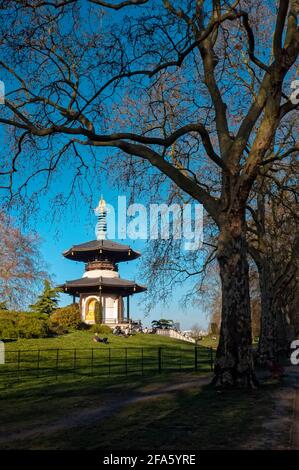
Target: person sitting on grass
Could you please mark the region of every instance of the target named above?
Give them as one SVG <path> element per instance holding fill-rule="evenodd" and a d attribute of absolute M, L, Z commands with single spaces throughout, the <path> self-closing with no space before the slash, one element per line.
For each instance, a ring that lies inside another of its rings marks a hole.
<path fill-rule="evenodd" d="M 96 332 L 93 339 L 94 342 L 100 342 L 105 344 L 109 344 L 107 343 L 109 342 L 107 337 L 101 338 L 99 336 L 97 332 Z"/>
<path fill-rule="evenodd" d="M 113 334 L 115 335 L 119 335 L 123 334 L 119 325 L 116 325 L 114 329 L 113 330 Z"/>
<path fill-rule="evenodd" d="M 129 337 L 130 332 L 129 327 L 126 327 L 124 331 L 124 333 L 125 337 Z"/>

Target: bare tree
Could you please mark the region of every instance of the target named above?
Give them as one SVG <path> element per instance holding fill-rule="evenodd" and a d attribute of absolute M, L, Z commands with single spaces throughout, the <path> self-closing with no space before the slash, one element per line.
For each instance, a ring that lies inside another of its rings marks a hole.
<path fill-rule="evenodd" d="M 217 255 L 222 285 L 222 319 L 220 339 L 215 366 L 215 384 L 255 386 L 256 381 L 253 369 L 245 214 L 247 201 L 261 166 L 287 115 L 298 108 L 287 99 L 287 75 L 294 72 L 299 49 L 298 14 L 298 0 L 285 0 L 264 2 L 244 0 L 183 1 L 179 3 L 168 1 L 125 1 L 116 3 L 93 0 L 89 2 L 89 16 L 81 1 L 33 2 L 29 1 L 2 1 L 3 17 L 1 28 L 3 55 L 0 66 L 11 89 L 1 110 L 0 121 L 12 131 L 16 148 L 15 154 L 4 161 L 0 170 L 2 176 L 8 180 L 2 185 L 13 193 L 13 178 L 20 167 L 22 156 L 35 155 L 36 167 L 18 188 L 24 190 L 34 175 L 53 174 L 67 157 L 78 176 L 88 165 L 81 148 L 110 149 L 109 162 L 115 157 L 119 171 L 123 160 L 128 171 L 143 173 L 143 179 L 148 179 L 153 171 L 160 173 L 195 200 L 200 202 L 218 227 Z M 287 150 L 293 152 L 298 150 L 298 144 Z M 111 18 L 109 10 L 119 12 Z M 267 20 L 267 28 L 258 27 Z M 207 185 L 207 171 L 210 181 Z"/>
<path fill-rule="evenodd" d="M 198 343 L 202 338 L 202 334 L 203 330 L 199 324 L 196 323 L 192 326 L 191 331 L 191 337 L 195 339 L 196 343 Z"/>
<path fill-rule="evenodd" d="M 288 332 L 290 320 L 289 312 L 298 286 L 297 273 L 297 266 L 299 255 L 299 227 L 297 194 L 298 188 L 298 165 L 297 161 L 281 164 L 278 159 L 279 165 L 273 167 L 266 177 L 260 176 L 256 182 L 260 186 L 257 197 L 248 207 L 252 216 L 248 234 L 249 246 L 249 251 L 258 268 L 261 300 L 261 332 L 259 342 L 259 358 L 261 362 L 277 360 L 280 351 L 287 351 L 291 338 Z"/>
<path fill-rule="evenodd" d="M 42 281 L 45 276 L 44 265 L 39 249 L 39 242 L 37 237 L 31 234 L 27 235 L 22 234 L 18 228 L 14 226 L 7 216 L 2 212 L 0 212 L 0 299 L 8 308 L 18 308 L 25 309 L 34 296 Z"/>

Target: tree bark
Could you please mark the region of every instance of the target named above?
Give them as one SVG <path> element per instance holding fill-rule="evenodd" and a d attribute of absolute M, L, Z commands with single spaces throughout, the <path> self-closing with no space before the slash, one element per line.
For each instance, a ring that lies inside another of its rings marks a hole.
<path fill-rule="evenodd" d="M 261 328 L 258 349 L 258 360 L 261 365 L 265 365 L 269 362 L 278 361 L 280 355 L 287 353 L 291 339 L 291 330 L 287 321 L 286 308 L 290 302 L 288 293 L 283 289 L 276 288 L 276 277 L 271 274 L 271 261 L 262 258 L 257 264 L 259 275 L 261 298 Z"/>
<path fill-rule="evenodd" d="M 276 325 L 277 321 L 275 311 L 273 308 L 273 302 L 272 281 L 269 268 L 268 270 L 266 261 L 263 261 L 261 265 L 257 264 L 259 275 L 259 281 L 261 297 L 261 327 L 258 348 L 258 354 L 259 362 L 263 365 L 270 361 L 277 361 L 277 342 Z"/>
<path fill-rule="evenodd" d="M 245 236 L 245 232 L 237 230 L 237 235 L 235 229 L 243 224 L 240 219 L 222 227 L 220 234 L 217 254 L 220 270 L 220 274 L 222 286 L 222 320 L 221 324 L 219 345 L 217 351 L 215 365 L 215 375 L 212 383 L 218 386 L 235 386 L 237 385 L 249 388 L 253 388 L 258 384 L 254 372 L 252 346 L 251 315 L 250 308 L 249 285 L 249 274 Z"/>

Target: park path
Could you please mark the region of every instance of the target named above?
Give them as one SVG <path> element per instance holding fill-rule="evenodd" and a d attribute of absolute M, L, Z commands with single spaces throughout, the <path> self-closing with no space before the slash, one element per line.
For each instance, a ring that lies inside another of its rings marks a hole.
<path fill-rule="evenodd" d="M 141 393 L 129 391 L 129 397 L 121 393 L 121 401 L 119 393 L 116 393 L 113 399 L 103 401 L 95 407 L 77 410 L 59 419 L 51 421 L 47 423 L 36 423 L 28 429 L 24 428 L 17 431 L 10 432 L 0 427 L 0 447 L 5 448 L 5 444 L 37 437 L 42 438 L 42 436 L 49 435 L 59 431 L 68 430 L 71 428 L 91 425 L 111 416 L 115 413 L 120 411 L 129 405 L 162 397 L 172 393 L 185 390 L 196 389 L 209 383 L 211 379 L 211 374 L 204 376 L 184 376 L 184 381 L 182 381 L 182 377 L 178 377 L 179 380 L 169 384 L 154 383 L 146 387 L 146 391 Z"/>

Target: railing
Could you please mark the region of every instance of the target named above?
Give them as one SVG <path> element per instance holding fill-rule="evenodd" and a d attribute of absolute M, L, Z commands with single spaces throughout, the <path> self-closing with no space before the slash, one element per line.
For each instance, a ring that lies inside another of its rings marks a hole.
<path fill-rule="evenodd" d="M 195 344 L 196 342 L 197 341 L 193 338 L 189 336 L 184 335 L 184 334 L 177 331 L 173 329 L 158 329 L 157 328 L 156 333 L 163 336 L 166 336 L 183 341 L 184 341 Z"/>
<path fill-rule="evenodd" d="M 129 324 L 133 321 L 130 318 L 124 317 L 121 322 L 117 319 L 113 318 L 105 317 L 105 322 L 108 326 L 121 324 L 125 324 L 125 323 Z"/>
<path fill-rule="evenodd" d="M 29 379 L 46 377 L 57 379 L 61 376 L 73 375 L 84 376 L 103 376 L 156 373 L 175 371 L 208 371 L 213 370 L 214 362 L 214 352 L 212 348 L 194 347 L 185 348 L 165 347 L 152 348 L 148 347 L 142 347 L 112 348 L 104 346 L 97 348 L 49 349 L 27 350 L 7 350 L 5 357 L 5 364 L 0 365 L 0 385 L 5 386 L 10 382 L 17 382 Z"/>

